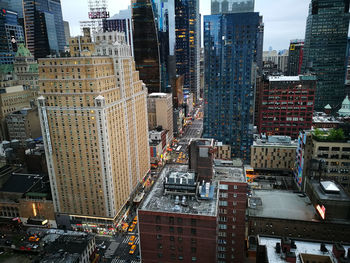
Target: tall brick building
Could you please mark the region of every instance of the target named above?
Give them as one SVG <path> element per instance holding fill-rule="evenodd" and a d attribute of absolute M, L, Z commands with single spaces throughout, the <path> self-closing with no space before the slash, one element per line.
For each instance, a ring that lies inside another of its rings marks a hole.
<path fill-rule="evenodd" d="M 233 262 L 243 262 L 245 234 L 245 222 L 247 185 L 241 161 L 238 165 L 231 161 L 215 160 L 213 168 L 214 172 L 211 180 L 198 182 L 195 174 L 183 166 L 166 166 L 152 190 L 138 211 L 139 222 L 140 244 L 142 262 L 177 262 L 181 259 L 185 262 L 216 262 L 220 263 Z"/>
<path fill-rule="evenodd" d="M 263 84 L 259 86 L 260 88 L 258 108 L 258 127 L 259 133 L 265 133 L 268 135 L 283 135 L 290 136 L 294 139 L 298 138 L 299 132 L 301 130 L 307 130 L 311 128 L 314 105 L 316 85 L 316 76 L 272 76 L 268 78 L 268 85 Z"/>

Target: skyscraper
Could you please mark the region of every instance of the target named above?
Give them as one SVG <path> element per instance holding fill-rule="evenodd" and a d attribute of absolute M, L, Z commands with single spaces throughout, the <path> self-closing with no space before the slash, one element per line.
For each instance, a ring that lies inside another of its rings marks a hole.
<path fill-rule="evenodd" d="M 302 73 L 301 72 L 304 50 L 304 40 L 291 40 L 290 42 L 289 53 L 287 71 L 287 75 L 290 76 L 297 76 Z"/>
<path fill-rule="evenodd" d="M 214 138 L 222 142 L 231 146 L 233 156 L 242 158 L 247 162 L 250 155 L 250 146 L 252 142 L 253 114 L 254 84 L 256 76 L 257 49 L 260 21 L 259 13 L 249 12 L 247 13 L 239 13 L 204 16 L 204 39 L 205 61 L 204 118 L 204 130 L 203 137 Z"/>
<path fill-rule="evenodd" d="M 199 0 L 175 0 L 175 12 L 176 42 L 175 53 L 176 51 L 176 71 L 178 75 L 184 75 L 184 92 L 185 98 L 190 92 L 194 94 L 196 102 L 200 95 L 200 25 L 199 4 Z"/>
<path fill-rule="evenodd" d="M 157 28 L 155 22 L 155 18 L 152 5 L 152 0 L 132 0 L 132 9 L 133 31 L 133 39 L 134 53 L 136 65 L 136 70 L 139 71 L 140 79 L 146 84 L 149 93 L 161 91 L 160 59 L 159 48 L 159 44 L 157 34 Z"/>
<path fill-rule="evenodd" d="M 19 43 L 24 43 L 24 37 L 23 30 L 22 26 L 18 24 L 18 17 L 17 13 L 9 9 L 1 8 L 0 15 L 0 64 L 10 64 L 13 62 L 14 56 L 17 51 Z"/>
<path fill-rule="evenodd" d="M 235 13 L 254 12 L 254 8 L 255 0 L 211 0 L 211 14 L 216 14 Z"/>
<path fill-rule="evenodd" d="M 39 60 L 40 83 L 39 112 L 47 159 L 51 186 L 55 209 L 58 214 L 70 216 L 75 228 L 82 227 L 81 222 L 95 222 L 94 226 L 113 228 L 115 219 L 141 179 L 145 176 L 149 169 L 149 156 L 146 100 L 147 92 L 135 69 L 135 65 L 131 55 L 130 46 L 126 43 L 124 33 L 112 32 L 99 39 L 103 39 L 97 45 L 96 51 L 100 56 L 90 57 L 52 58 Z M 111 57 L 101 56 L 100 52 L 106 48 Z"/>
<path fill-rule="evenodd" d="M 38 0 L 34 1 L 28 0 L 23 0 L 24 19 L 26 42 L 28 48 L 35 57 L 36 58 L 42 58 L 52 54 L 56 54 L 64 50 L 64 47 L 66 43 L 64 29 L 61 6 L 60 0 Z"/>
<path fill-rule="evenodd" d="M 349 21 L 349 1 L 339 0 L 311 0 L 307 22 L 305 37 L 304 56 L 303 60 L 302 71 L 306 72 L 310 71 L 315 73 L 318 78 L 315 101 L 315 110 L 322 110 L 328 103 L 334 109 L 339 107 L 345 95 L 345 88 L 344 83 L 345 79 L 346 61 L 345 62 Z"/>

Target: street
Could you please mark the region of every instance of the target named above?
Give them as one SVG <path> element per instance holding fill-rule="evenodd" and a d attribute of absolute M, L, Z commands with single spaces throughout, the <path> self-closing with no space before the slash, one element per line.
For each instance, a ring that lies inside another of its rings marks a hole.
<path fill-rule="evenodd" d="M 172 152 L 169 153 L 170 157 L 168 160 L 168 163 L 187 164 L 188 164 L 188 147 L 189 143 L 192 138 L 199 138 L 202 136 L 203 124 L 203 119 L 197 116 L 201 116 L 202 108 L 199 108 L 196 114 L 191 122 L 187 123 L 184 129 L 184 134 L 176 139 L 179 141 L 172 147 Z"/>

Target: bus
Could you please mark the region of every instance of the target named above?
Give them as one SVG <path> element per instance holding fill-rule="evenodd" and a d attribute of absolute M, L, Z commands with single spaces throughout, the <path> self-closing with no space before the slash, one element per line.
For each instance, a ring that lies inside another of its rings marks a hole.
<path fill-rule="evenodd" d="M 176 148 L 176 153 L 179 153 L 181 149 L 182 146 L 181 145 Z"/>

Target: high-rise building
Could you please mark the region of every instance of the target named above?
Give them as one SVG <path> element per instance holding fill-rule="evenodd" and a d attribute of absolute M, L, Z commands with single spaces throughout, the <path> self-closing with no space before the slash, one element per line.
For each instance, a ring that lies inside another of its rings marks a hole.
<path fill-rule="evenodd" d="M 345 59 L 346 55 L 347 41 L 349 25 L 349 1 L 339 0 L 311 0 L 307 22 L 305 37 L 304 54 L 302 68 L 302 72 L 314 72 L 317 76 L 317 87 L 315 101 L 315 110 L 322 110 L 325 105 L 330 104 L 333 109 L 338 109 L 345 95 L 345 86 L 344 86 L 346 67 L 346 63 Z"/>
<path fill-rule="evenodd" d="M 254 12 L 254 8 L 255 0 L 211 0 L 211 14 L 216 14 L 235 13 Z"/>
<path fill-rule="evenodd" d="M 14 78 L 18 84 L 22 85 L 30 89 L 34 92 L 34 96 L 36 96 L 39 89 L 38 82 L 39 73 L 38 72 L 38 66 L 37 62 L 34 57 L 30 52 L 23 44 L 19 44 L 18 49 L 15 56 L 13 64 L 14 72 Z"/>
<path fill-rule="evenodd" d="M 303 59 L 304 47 L 304 40 L 291 40 L 290 42 L 289 53 L 287 71 L 287 75 L 290 76 L 297 76 L 302 73 L 301 72 L 302 63 Z"/>
<path fill-rule="evenodd" d="M 103 20 L 103 31 L 106 32 L 115 31 L 124 32 L 128 43 L 131 45 L 131 50 L 133 55 L 134 50 L 133 45 L 132 15 L 132 11 L 130 6 L 125 10 L 119 10 L 121 11 L 117 14 L 116 14 L 109 18 Z"/>
<path fill-rule="evenodd" d="M 9 114 L 16 111 L 20 110 L 24 108 L 30 107 L 34 100 L 35 99 L 33 91 L 27 88 L 22 85 L 17 85 L 15 86 L 11 86 L 4 88 L 0 88 L 0 140 L 6 140 L 8 136 L 7 133 L 7 129 L 5 123 L 5 117 Z"/>
<path fill-rule="evenodd" d="M 136 70 L 139 71 L 140 79 L 146 84 L 149 93 L 157 92 L 161 91 L 160 59 L 159 48 L 159 43 L 157 35 L 157 27 L 155 22 L 155 18 L 152 6 L 152 0 L 132 0 L 132 11 L 133 33 L 133 40 L 134 54 L 136 66 Z"/>
<path fill-rule="evenodd" d="M 140 243 L 142 262 L 154 262 L 155 257 L 167 262 L 177 262 L 181 259 L 185 262 L 243 262 L 244 254 L 243 246 L 245 239 L 245 220 L 247 196 L 247 185 L 242 162 L 215 160 L 211 167 L 207 167 L 212 173 L 209 179 L 196 185 L 197 175 L 185 166 L 171 167 L 166 166 L 162 171 L 158 180 L 138 210 L 140 238 Z"/>
<path fill-rule="evenodd" d="M 22 26 L 18 22 L 18 17 L 17 13 L 9 9 L 1 8 L 0 13 L 0 64 L 10 64 L 13 62 L 14 56 L 17 51 L 18 45 L 20 43 L 24 44 L 24 37 L 23 30 Z"/>
<path fill-rule="evenodd" d="M 148 117 L 148 122 L 149 130 L 153 130 L 162 125 L 162 129 L 169 131 L 169 136 L 172 140 L 173 136 L 173 108 L 172 93 L 152 93 L 148 95 L 147 101 Z"/>
<path fill-rule="evenodd" d="M 155 18 L 157 30 L 157 34 L 159 43 L 160 65 L 161 83 L 161 88 L 162 92 L 171 93 L 171 83 L 172 79 L 176 77 L 176 67 L 171 64 L 176 64 L 175 59 L 175 0 L 152 0 L 153 4 L 153 10 Z"/>
<path fill-rule="evenodd" d="M 189 93 L 193 93 L 195 101 L 196 103 L 200 95 L 200 25 L 199 4 L 199 0 L 175 0 L 175 23 L 176 33 L 175 31 L 176 39 L 175 51 L 176 57 L 176 71 L 178 75 L 184 75 L 184 91 L 185 99 Z"/>
<path fill-rule="evenodd" d="M 63 21 L 64 25 L 65 42 L 65 45 L 68 46 L 69 46 L 70 32 L 69 22 L 67 21 Z"/>
<path fill-rule="evenodd" d="M 64 29 L 61 6 L 60 0 L 38 0 L 34 1 L 28 0 L 23 0 L 24 19 L 26 43 L 28 48 L 35 57 L 36 58 L 42 58 L 52 54 L 58 54 L 59 52 L 64 51 L 64 47 L 66 43 Z"/>
<path fill-rule="evenodd" d="M 260 91 L 260 100 L 258 112 L 258 127 L 259 133 L 265 133 L 268 135 L 284 135 L 292 137 L 294 139 L 298 138 L 299 132 L 301 130 L 306 130 L 311 129 L 314 106 L 316 83 L 316 76 L 301 76 L 271 76 L 268 81 L 269 85 L 261 85 L 262 91 Z"/>
<path fill-rule="evenodd" d="M 250 13 L 240 13 L 204 16 L 204 33 L 205 67 L 204 114 L 204 128 L 203 137 L 208 138 L 213 138 L 225 144 L 231 145 L 233 157 L 242 157 L 246 163 L 250 158 L 250 147 L 252 143 L 254 84 L 256 77 L 256 53 L 258 41 L 259 27 L 261 24 L 259 13 L 248 12 Z"/>
<path fill-rule="evenodd" d="M 99 227 L 113 229 L 116 217 L 134 192 L 135 188 L 149 170 L 149 155 L 146 98 L 148 92 L 138 76 L 129 46 L 126 42 L 124 33 L 112 32 L 111 38 L 96 44 L 99 56 L 89 57 L 52 58 L 39 60 L 40 84 L 39 113 L 44 142 L 55 209 L 57 214 L 70 217 L 73 228 L 82 228 L 81 222 L 92 222 Z M 99 54 L 102 49 L 108 49 L 109 58 Z"/>
<path fill-rule="evenodd" d="M 91 28 L 84 28 L 83 31 L 83 36 L 79 36 L 73 37 L 69 39 L 69 45 L 70 55 L 73 56 L 81 56 L 82 52 L 91 52 L 91 53 L 95 52 L 95 44 L 92 40 L 90 29 Z M 100 40 L 96 38 L 96 42 Z M 107 55 L 107 53 L 106 53 L 102 55 Z"/>

